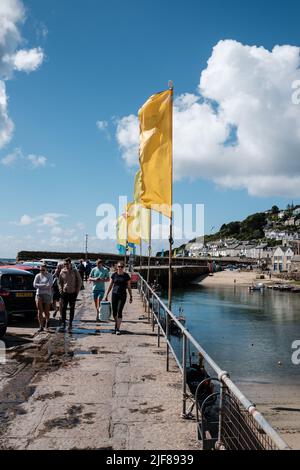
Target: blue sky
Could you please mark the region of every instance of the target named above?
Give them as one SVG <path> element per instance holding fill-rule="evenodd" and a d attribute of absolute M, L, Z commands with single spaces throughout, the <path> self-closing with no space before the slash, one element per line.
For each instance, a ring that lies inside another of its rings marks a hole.
<path fill-rule="evenodd" d="M 175 97 L 185 94 L 197 95 L 201 72 L 206 69 L 214 47 L 222 40 L 231 39 L 242 45 L 261 46 L 270 52 L 275 45 L 300 46 L 299 23 L 300 5 L 293 1 L 248 1 L 224 0 L 207 2 L 201 1 L 147 1 L 55 0 L 22 0 L 26 10 L 23 22 L 16 23 L 22 37 L 16 49 L 42 48 L 43 59 L 34 71 L 14 70 L 5 80 L 9 117 L 16 127 L 0 150 L 2 213 L 0 224 L 1 243 L 0 256 L 14 256 L 21 248 L 83 249 L 85 233 L 90 235 L 91 249 L 104 249 L 103 242 L 96 241 L 96 207 L 103 202 L 117 204 L 119 194 L 131 196 L 135 167 L 126 160 L 116 133 L 118 122 L 127 115 L 136 115 L 139 108 L 151 94 L 166 88 L 169 79 L 174 79 Z M 297 190 L 282 192 L 254 186 L 253 180 L 245 182 L 245 175 L 239 175 L 237 181 L 214 179 L 214 169 L 206 166 L 203 179 L 200 165 L 195 163 L 196 171 L 193 179 L 193 165 L 198 152 L 193 148 L 195 154 L 189 164 L 189 170 L 181 179 L 177 177 L 174 186 L 174 202 L 187 203 L 201 203 L 205 205 L 205 232 L 210 233 L 212 227 L 234 220 L 239 220 L 251 213 L 266 209 L 275 204 L 284 207 L 292 200 L 299 202 Z M 250 155 L 241 152 L 235 155 L 237 166 Z M 295 140 L 288 167 L 293 168 L 296 145 Z M 297 162 L 293 171 L 285 176 L 300 174 Z M 102 131 L 97 128 L 97 120 L 108 126 Z M 257 174 L 262 173 L 258 159 Z M 212 93 L 207 83 L 205 89 L 207 93 Z M 18 157 L 5 160 L 10 154 Z M 183 158 L 183 149 L 178 158 Z M 242 60 L 237 51 L 236 58 Z"/>

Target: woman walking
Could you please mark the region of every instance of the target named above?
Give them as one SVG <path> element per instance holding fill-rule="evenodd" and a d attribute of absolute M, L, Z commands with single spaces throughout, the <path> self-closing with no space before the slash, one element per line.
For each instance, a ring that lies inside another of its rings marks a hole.
<path fill-rule="evenodd" d="M 52 292 L 53 278 L 51 274 L 47 272 L 47 268 L 46 265 L 40 265 L 40 273 L 36 275 L 33 284 L 36 289 L 36 304 L 38 311 L 38 319 L 40 328 L 39 328 L 38 332 L 43 332 L 45 327 L 47 330 L 49 326 L 50 310 L 50 306 L 52 302 Z"/>
<path fill-rule="evenodd" d="M 124 306 L 125 305 L 127 296 L 126 291 L 128 290 L 130 298 L 128 302 L 132 303 L 132 294 L 130 277 L 128 273 L 124 272 L 124 264 L 120 261 L 117 266 L 117 272 L 113 273 L 111 277 L 110 283 L 104 300 L 107 301 L 108 299 L 108 295 L 112 289 L 112 305 L 113 315 L 115 322 L 115 328 L 114 332 L 116 335 L 120 335 L 120 328 L 122 321 L 122 314 Z"/>

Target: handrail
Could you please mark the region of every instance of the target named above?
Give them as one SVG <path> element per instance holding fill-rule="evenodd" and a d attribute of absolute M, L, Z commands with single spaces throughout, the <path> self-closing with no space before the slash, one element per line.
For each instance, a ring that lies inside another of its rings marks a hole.
<path fill-rule="evenodd" d="M 250 401 L 231 380 L 227 371 L 222 370 L 204 349 L 200 345 L 190 333 L 169 309 L 152 289 L 143 277 L 139 273 L 140 286 L 140 290 L 149 309 L 150 303 L 150 296 L 152 301 L 152 313 L 156 320 L 158 325 L 159 335 L 163 334 L 171 352 L 183 376 L 183 415 L 185 415 L 187 394 L 186 393 L 186 363 L 181 364 L 174 351 L 169 338 L 163 328 L 160 320 L 157 316 L 153 308 L 153 299 L 159 304 L 159 312 L 161 307 L 166 315 L 166 324 L 171 319 L 176 325 L 185 339 L 183 342 L 183 357 L 185 358 L 186 339 L 190 342 L 215 372 L 220 382 L 224 384 L 237 400 L 242 404 L 245 409 L 252 417 L 263 431 L 268 435 L 280 450 L 286 450 L 291 448 L 288 445 L 266 420 L 256 408 L 255 404 Z M 167 361 L 168 364 L 168 356 Z"/>

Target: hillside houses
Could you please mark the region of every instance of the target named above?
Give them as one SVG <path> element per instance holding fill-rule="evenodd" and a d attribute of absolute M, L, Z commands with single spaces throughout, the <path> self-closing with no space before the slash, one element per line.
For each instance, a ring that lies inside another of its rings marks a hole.
<path fill-rule="evenodd" d="M 253 263 L 259 266 L 267 266 L 275 272 L 300 272 L 299 258 L 300 254 L 300 205 L 294 206 L 293 201 L 292 204 L 288 204 L 286 210 L 280 210 L 276 205 L 263 213 L 258 213 L 250 215 L 241 222 L 237 221 L 230 222 L 221 226 L 219 232 L 201 239 L 196 239 L 185 246 L 185 250 L 189 256 L 198 257 L 253 259 Z"/>
<path fill-rule="evenodd" d="M 269 229 L 264 231 L 265 238 L 267 239 L 279 241 L 286 240 L 291 241 L 300 239 L 299 233 L 297 232 L 289 232 L 284 230 L 282 231 L 277 230 L 273 229 Z"/>
<path fill-rule="evenodd" d="M 272 250 L 269 249 L 267 243 L 256 244 L 252 242 L 240 242 L 236 240 L 221 240 L 209 243 L 205 244 L 207 245 L 196 243 L 190 243 L 186 245 L 186 249 L 189 253 L 189 256 L 209 257 L 239 257 L 252 258 L 257 260 L 271 258 L 272 256 Z"/>
<path fill-rule="evenodd" d="M 292 264 L 292 260 L 294 256 L 294 253 L 290 247 L 284 246 L 280 246 L 276 248 L 272 257 L 272 263 L 273 271 L 278 273 L 283 272 L 291 272 Z"/>

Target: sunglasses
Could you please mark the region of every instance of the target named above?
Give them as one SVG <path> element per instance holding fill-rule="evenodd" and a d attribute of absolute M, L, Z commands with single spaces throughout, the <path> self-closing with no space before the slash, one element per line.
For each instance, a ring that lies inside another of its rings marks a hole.
<path fill-rule="evenodd" d="M 123 269 L 125 267 L 123 266 L 117 266 L 117 268 Z"/>

